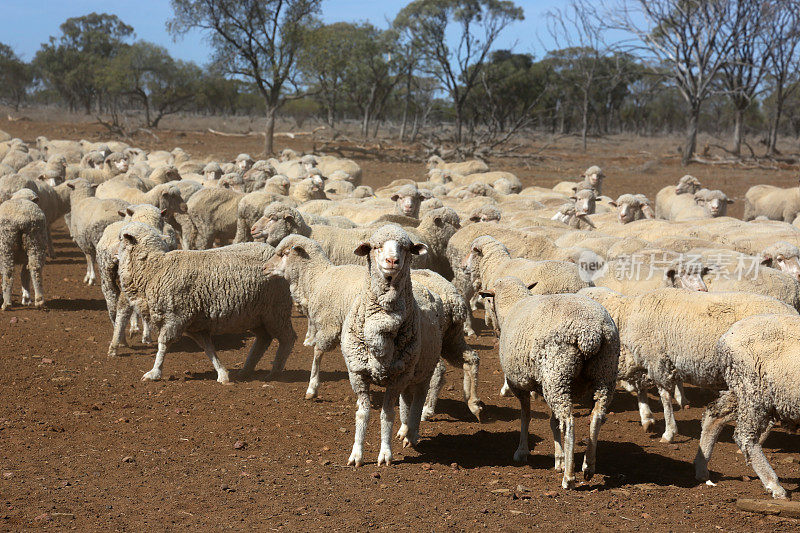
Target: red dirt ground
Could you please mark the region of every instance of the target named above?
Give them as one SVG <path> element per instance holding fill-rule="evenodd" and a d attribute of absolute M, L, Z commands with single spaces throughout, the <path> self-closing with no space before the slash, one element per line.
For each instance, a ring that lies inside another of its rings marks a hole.
<path fill-rule="evenodd" d="M 99 287 L 83 287 L 84 260 L 61 224 L 55 235 L 57 256 L 45 269 L 46 312 L 15 306 L 0 317 L 0 530 L 16 531 L 39 527 L 86 530 L 173 530 L 177 528 L 298 531 L 316 529 L 515 530 L 607 530 L 708 531 L 797 530 L 797 521 L 736 511 L 735 498 L 766 498 L 760 483 L 732 443 L 730 428 L 724 432 L 711 464 L 714 488 L 694 481 L 692 463 L 696 451 L 702 407 L 711 396 L 697 388 L 687 390 L 693 407 L 676 413 L 680 434 L 675 444 L 663 444 L 640 428 L 634 398 L 619 390 L 599 439 L 596 477 L 569 493 L 560 488 L 560 475 L 552 470 L 552 446 L 545 404 L 536 402 L 531 427 L 533 451 L 527 466 L 512 464 L 519 429 L 517 401 L 499 396 L 502 379 L 493 337 L 486 331 L 472 340 L 482 357 L 479 393 L 487 406 L 484 424 L 474 420 L 459 396 L 460 370 L 450 369 L 437 416 L 423 424 L 419 450 L 395 448 L 397 464 L 377 468 L 379 416 L 371 417 L 366 446 L 367 465 L 358 469 L 344 466 L 352 446 L 355 403 L 339 351 L 324 360 L 319 401 L 303 401 L 312 351 L 302 345 L 306 321 L 298 316 L 292 321 L 299 338 L 285 371 L 277 381 L 264 381 L 276 346 L 270 349 L 254 379 L 220 386 L 203 353 L 186 338 L 173 346 L 166 358 L 163 382 L 143 383 L 139 377 L 151 367 L 155 348 L 136 343 L 115 359 L 105 357 L 112 330 Z M 550 185 L 596 162 L 606 170 L 609 193 L 643 192 L 649 195 L 686 173 L 672 155 L 676 142 L 614 139 L 596 143 L 586 155 L 565 144 L 545 152 L 546 160 L 530 168 L 502 165 L 519 174 L 525 183 Z M 789 185 L 797 171 L 770 172 L 697 166 L 687 171 L 739 198 L 750 184 L 765 182 Z M 243 151 L 258 152 L 257 140 L 223 139 L 206 134 L 160 132 L 160 149 L 180 145 L 192 153 L 229 157 Z M 800 437 L 778 427 L 765 443 L 766 452 L 787 490 L 797 490 Z M 0 122 L 0 128 L 29 141 L 41 134 L 54 138 L 100 138 L 103 131 L 85 126 Z M 405 176 L 423 176 L 421 165 L 361 162 L 369 185 Z M 230 370 L 241 366 L 251 339 L 227 336 L 216 339 L 224 363 Z M 584 405 L 577 408 L 576 440 L 586 436 L 589 409 Z M 659 434 L 663 430 L 657 397 L 651 396 Z M 648 173 L 637 170 L 648 161 L 658 161 Z M 380 405 L 380 392 L 375 392 L 373 405 Z M 577 444 L 579 466 L 584 446 Z"/>

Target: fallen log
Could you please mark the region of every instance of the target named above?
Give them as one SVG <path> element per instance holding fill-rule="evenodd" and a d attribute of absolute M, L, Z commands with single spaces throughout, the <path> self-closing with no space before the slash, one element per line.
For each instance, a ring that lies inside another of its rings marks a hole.
<path fill-rule="evenodd" d="M 736 507 L 741 510 L 751 512 L 763 514 L 791 518 L 800 518 L 800 502 L 796 502 L 784 500 L 765 500 L 743 499 L 736 500 Z"/>

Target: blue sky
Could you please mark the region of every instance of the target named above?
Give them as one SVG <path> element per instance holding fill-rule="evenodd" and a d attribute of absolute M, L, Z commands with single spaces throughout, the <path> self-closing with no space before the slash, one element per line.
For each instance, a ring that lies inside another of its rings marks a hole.
<path fill-rule="evenodd" d="M 2 0 L 3 14 L 0 18 L 0 41 L 11 46 L 24 60 L 31 60 L 42 43 L 47 41 L 49 36 L 60 34 L 59 25 L 68 18 L 85 15 L 94 11 L 114 14 L 135 29 L 137 38 L 153 42 L 167 48 L 175 58 L 194 61 L 202 65 L 209 62 L 211 51 L 201 34 L 192 33 L 174 43 L 165 28 L 165 23 L 173 14 L 168 0 Z M 506 30 L 497 44 L 499 48 L 512 46 L 515 42 L 517 52 L 533 53 L 537 56 L 544 55 L 542 42 L 546 48 L 553 47 L 545 23 L 544 12 L 565 5 L 564 0 L 516 0 L 517 4 L 525 10 L 525 21 L 517 23 Z M 368 21 L 383 28 L 409 0 L 324 0 L 322 16 L 326 22 L 345 21 Z"/>

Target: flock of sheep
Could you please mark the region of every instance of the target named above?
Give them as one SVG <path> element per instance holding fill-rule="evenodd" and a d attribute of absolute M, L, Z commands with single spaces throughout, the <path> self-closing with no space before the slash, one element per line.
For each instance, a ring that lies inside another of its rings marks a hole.
<path fill-rule="evenodd" d="M 44 306 L 42 270 L 53 250 L 49 228 L 64 216 L 73 240 L 85 255 L 87 286 L 99 279 L 113 329 L 108 355 L 116 355 L 128 336 L 141 331 L 143 342 L 157 341 L 155 364 L 141 379 L 158 381 L 169 344 L 187 334 L 213 363 L 219 383 L 229 382 L 229 373 L 216 355 L 212 334 L 253 332 L 255 337 L 241 372 L 251 373 L 274 339 L 279 343 L 270 374 L 281 372 L 297 338 L 290 321 L 293 304 L 309 319 L 304 345 L 313 346 L 314 354 L 306 398 L 318 397 L 321 357 L 340 344 L 357 402 L 355 440 L 348 464 L 362 466 L 372 386 L 384 387 L 378 464 L 391 464 L 394 411 L 399 402 L 401 423 L 397 436 L 405 446 L 418 444 L 420 422 L 433 415 L 447 364 L 463 368 L 463 398 L 479 420 L 484 406 L 477 394 L 479 356 L 465 341 L 477 328 L 472 312 L 482 305 L 487 323 L 499 336 L 499 359 L 506 378 L 502 392 L 520 399 L 521 433 L 514 460 L 527 462 L 531 395 L 540 395 L 550 408 L 556 470 L 563 471 L 563 488 L 575 487 L 573 404 L 586 394 L 594 401 L 582 470 L 585 480 L 593 477 L 599 431 L 618 382 L 638 398 L 642 426 L 649 432 L 655 427 L 646 392 L 655 385 L 662 401 L 665 421 L 664 441 L 671 443 L 677 432 L 672 403 L 685 404 L 682 386 L 687 383 L 720 392 L 705 411 L 695 466 L 697 479 L 708 481 L 711 452 L 724 424 L 736 419 L 734 439 L 772 497 L 787 498 L 760 445 L 775 422 L 794 428 L 800 421 L 800 250 L 800 188 L 752 187 L 745 198 L 745 221 L 725 216 L 730 199 L 722 192 L 706 190 L 690 175 L 657 193 L 654 206 L 643 194 L 624 194 L 615 200 L 602 195 L 604 173 L 596 165 L 584 171 L 581 182 L 565 181 L 552 188 L 526 187 L 510 172 L 491 171 L 483 161 L 450 163 L 431 157 L 426 181 L 399 179 L 377 190 L 362 184 L 362 171 L 354 161 L 285 150 L 278 159 L 255 161 L 244 153 L 231 162 L 198 161 L 182 150 L 147 152 L 119 142 L 95 143 L 38 138 L 34 145 L 7 137 L 0 142 L 0 260 L 2 264 L 3 310 L 12 305 L 13 266 L 21 265 L 22 305 Z"/>

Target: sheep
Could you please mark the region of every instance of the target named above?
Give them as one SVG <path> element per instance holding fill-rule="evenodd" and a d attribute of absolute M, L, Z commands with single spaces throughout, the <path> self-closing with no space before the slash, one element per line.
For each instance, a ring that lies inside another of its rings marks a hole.
<path fill-rule="evenodd" d="M 684 207 L 695 203 L 693 197 L 694 193 L 701 189 L 700 181 L 696 178 L 687 174 L 680 178 L 676 186 L 668 186 L 660 189 L 655 198 L 655 214 L 656 218 L 670 220 L 673 212 L 676 213 Z"/>
<path fill-rule="evenodd" d="M 83 281 L 88 285 L 93 285 L 96 278 L 94 266 L 95 246 L 101 237 L 105 227 L 119 219 L 119 212 L 128 206 L 128 202 L 117 199 L 100 199 L 93 196 L 96 185 L 83 179 L 66 181 L 67 186 L 71 189 L 70 198 L 71 210 L 69 224 L 69 230 L 73 239 L 84 254 L 87 262 L 87 271 Z"/>
<path fill-rule="evenodd" d="M 253 166 L 254 162 L 253 158 L 248 154 L 242 153 L 237 156 L 236 161 L 236 165 L 242 173 L 246 172 L 248 170 Z"/>
<path fill-rule="evenodd" d="M 428 158 L 428 171 L 436 169 L 449 171 L 454 174 L 465 176 L 472 174 L 480 173 L 489 171 L 489 167 L 485 162 L 478 160 L 474 160 L 450 163 L 445 163 L 442 158 L 436 155 L 434 155 Z"/>
<path fill-rule="evenodd" d="M 673 208 L 670 219 L 674 221 L 681 221 L 713 218 L 725 216 L 727 211 L 727 205 L 734 202 L 719 190 L 715 190 L 701 189 L 694 193 L 693 199 L 695 203 L 692 205 L 688 205 L 677 211 Z"/>
<path fill-rule="evenodd" d="M 290 192 L 290 196 L 298 205 L 311 200 L 320 199 L 324 200 L 327 199 L 324 189 L 324 180 L 319 176 L 312 176 L 304 179 L 295 185 Z"/>
<path fill-rule="evenodd" d="M 587 227 L 594 227 L 593 223 L 586 217 L 595 213 L 597 198 L 593 189 L 582 189 L 570 197 L 572 203 L 566 204 L 560 208 L 558 212 L 552 217 L 552 220 L 558 220 L 576 229 L 583 229 Z"/>
<path fill-rule="evenodd" d="M 133 310 L 126 296 L 121 292 L 118 274 L 118 259 L 117 254 L 120 242 L 120 231 L 130 222 L 139 222 L 147 224 L 155 228 L 161 232 L 168 249 L 172 250 L 177 248 L 177 239 L 172 228 L 163 221 L 166 213 L 151 204 L 129 205 L 125 210 L 118 213 L 125 219 L 110 224 L 105 228 L 101 237 L 95 246 L 97 267 L 99 272 L 101 289 L 105 298 L 109 317 L 114 327 L 113 335 L 108 350 L 108 356 L 116 356 L 119 345 L 124 341 L 124 326 L 131 317 Z M 145 321 L 142 339 L 144 343 L 150 342 L 149 333 L 149 325 Z M 132 333 L 137 330 L 132 321 Z"/>
<path fill-rule="evenodd" d="M 294 207 L 294 202 L 287 197 L 281 196 L 265 190 L 258 190 L 244 195 L 239 201 L 237 208 L 237 227 L 234 239 L 234 243 L 246 242 L 254 240 L 249 229 L 262 217 L 265 207 L 275 202 L 281 202 Z"/>
<path fill-rule="evenodd" d="M 768 492 L 776 499 L 789 499 L 786 492 L 764 454 L 761 445 L 774 423 L 779 421 L 795 428 L 800 424 L 800 385 L 797 378 L 800 372 L 797 356 L 797 340 L 800 336 L 800 316 L 757 315 L 746 318 L 736 323 L 722 335 L 716 346 L 716 359 L 724 371 L 724 380 L 728 390 L 704 412 L 699 448 L 694 461 L 696 478 L 702 481 L 709 479 L 708 465 L 714 446 L 725 423 L 736 419 L 734 440 Z"/>
<path fill-rule="evenodd" d="M 768 267 L 775 268 L 781 271 L 799 281 L 800 281 L 800 249 L 794 245 L 784 241 L 779 241 L 765 248 L 760 255 L 761 259 L 761 264 Z"/>
<path fill-rule="evenodd" d="M 677 432 L 672 405 L 672 392 L 679 383 L 687 383 L 717 391 L 724 388 L 724 367 L 716 357 L 715 346 L 722 334 L 738 321 L 746 317 L 759 314 L 797 315 L 796 311 L 784 303 L 770 297 L 742 292 L 710 293 L 671 288 L 662 288 L 631 297 L 610 293 L 598 301 L 608 309 L 619 329 L 622 346 L 632 359 L 626 366 L 628 373 L 619 375 L 620 379 L 633 383 L 640 382 L 645 374 L 658 388 L 664 411 L 665 425 L 662 442 L 672 442 Z M 645 429 L 653 427 L 652 416 L 646 403 L 646 395 L 640 395 L 640 412 Z"/>
<path fill-rule="evenodd" d="M 772 220 L 778 220 L 789 223 L 793 222 L 800 212 L 800 187 L 794 187 L 786 189 L 768 185 L 757 185 L 749 188 L 745 196 L 744 214 L 743 220 L 750 221 L 762 216 Z"/>
<path fill-rule="evenodd" d="M 499 222 L 501 219 L 502 213 L 500 209 L 493 205 L 489 204 L 485 204 L 479 208 L 472 211 L 467 219 L 471 222 Z"/>
<path fill-rule="evenodd" d="M 353 449 L 348 461 L 349 465 L 361 466 L 363 462 L 363 444 L 370 414 L 370 384 L 385 387 L 384 399 L 381 414 L 381 443 L 377 464 L 392 464 L 391 439 L 395 403 L 400 395 L 401 428 L 398 434 L 404 445 L 416 445 L 420 420 L 429 383 L 441 352 L 441 335 L 438 329 L 443 310 L 441 301 L 420 285 L 413 287 L 410 275 L 410 256 L 425 254 L 425 244 L 414 243 L 400 226 L 387 225 L 374 232 L 367 242 L 360 243 L 354 251 L 356 255 L 368 257 L 366 274 L 359 293 L 344 321 L 341 336 L 341 347 L 358 405 Z"/>
<path fill-rule="evenodd" d="M 181 175 L 177 168 L 173 165 L 164 165 L 154 169 L 146 178 L 155 184 L 164 184 L 169 182 L 182 180 Z"/>
<path fill-rule="evenodd" d="M 395 207 L 396 213 L 413 218 L 419 218 L 420 205 L 422 200 L 420 192 L 415 185 L 406 185 L 401 187 L 391 196 L 391 200 L 395 203 Z"/>
<path fill-rule="evenodd" d="M 104 160 L 101 168 L 86 168 L 79 172 L 79 177 L 83 178 L 92 183 L 99 184 L 121 174 L 127 173 L 129 169 L 129 163 L 126 157 L 121 152 L 111 152 Z"/>
<path fill-rule="evenodd" d="M 193 238 L 184 239 L 191 249 L 207 249 L 212 247 L 215 242 L 227 243 L 234 239 L 237 233 L 238 205 L 245 194 L 224 188 L 204 188 L 192 195 L 187 204 L 187 212 L 191 221 Z"/>
<path fill-rule="evenodd" d="M 106 182 L 98 187 L 95 197 L 103 199 L 118 199 L 123 200 L 131 204 L 143 204 L 147 203 L 166 211 L 171 215 L 178 213 L 183 214 L 187 213 L 187 206 L 182 197 L 181 192 L 178 188 L 168 183 L 158 184 L 147 192 L 143 192 L 137 188 L 125 186 L 124 184 L 118 183 L 111 187 L 107 186 L 112 182 Z"/>
<path fill-rule="evenodd" d="M 709 291 L 714 292 L 734 291 L 749 292 L 773 297 L 791 306 L 796 309 L 800 310 L 800 282 L 791 275 L 772 268 L 759 268 L 758 258 L 749 258 L 745 257 L 733 270 L 729 269 L 718 273 L 711 271 L 704 275 L 704 279 Z M 748 272 L 748 262 L 752 267 L 752 272 Z"/>
<path fill-rule="evenodd" d="M 609 204 L 618 208 L 617 219 L 622 224 L 626 224 L 636 220 L 649 219 L 653 219 L 654 215 L 650 206 L 649 201 L 644 195 L 622 194 L 616 201 Z"/>
<path fill-rule="evenodd" d="M 472 173 L 465 175 L 453 174 L 453 184 L 456 186 L 485 185 L 492 188 L 492 193 L 501 190 L 514 194 L 519 193 L 522 189 L 522 184 L 518 177 L 509 172 L 498 171 Z"/>
<path fill-rule="evenodd" d="M 500 332 L 499 345 L 500 362 L 511 390 L 520 402 L 520 441 L 513 460 L 527 463 L 529 452 L 530 392 L 540 393 L 551 409 L 550 426 L 553 434 L 555 450 L 555 469 L 563 472 L 562 487 L 569 490 L 575 487 L 574 464 L 574 427 L 573 402 L 587 389 L 594 401 L 590 424 L 588 442 L 582 469 L 585 480 L 590 480 L 595 472 L 596 448 L 600 428 L 614 393 L 620 349 L 620 335 L 609 313 L 599 304 L 583 296 L 569 294 L 531 295 L 523 282 L 513 276 L 496 279 L 491 289 L 482 292 L 482 297 L 490 299 L 491 310 L 496 317 L 496 330 Z"/>
<path fill-rule="evenodd" d="M 217 382 L 229 382 L 228 372 L 217 357 L 211 334 L 240 333 L 251 329 L 256 335 L 242 370 L 243 376 L 251 373 L 273 339 L 277 337 L 279 344 L 270 375 L 274 376 L 282 370 L 291 351 L 296 337 L 290 320 L 292 303 L 287 283 L 283 280 L 267 278 L 262 272 L 263 263 L 274 253 L 272 247 L 258 243 L 246 243 L 205 251 L 168 251 L 160 233 L 152 226 L 132 221 L 121 230 L 118 273 L 121 287 L 133 307 L 159 331 L 157 353 L 153 368 L 142 376 L 143 381 L 161 379 L 164 355 L 169 345 L 185 333 L 203 349 L 217 372 Z"/>
<path fill-rule="evenodd" d="M 350 182 L 357 188 L 362 182 L 362 170 L 359 165 L 352 160 L 339 158 L 328 156 L 317 157 L 317 166 L 324 176 L 330 180 L 344 180 Z"/>
<path fill-rule="evenodd" d="M 2 310 L 6 310 L 12 303 L 12 280 L 15 263 L 21 265 L 22 305 L 30 305 L 31 283 L 33 288 L 35 308 L 42 308 L 45 302 L 42 284 L 42 271 L 45 261 L 48 240 L 46 216 L 36 203 L 38 196 L 32 191 L 26 189 L 16 193 L 12 198 L 0 204 L 0 266 L 2 278 Z"/>

